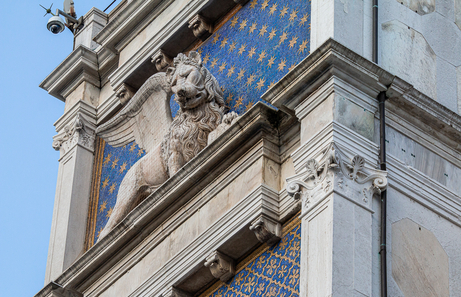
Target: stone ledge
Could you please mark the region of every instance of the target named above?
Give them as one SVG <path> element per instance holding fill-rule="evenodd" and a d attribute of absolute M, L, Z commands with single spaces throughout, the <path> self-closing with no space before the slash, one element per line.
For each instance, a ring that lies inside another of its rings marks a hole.
<path fill-rule="evenodd" d="M 99 88 L 100 84 L 98 60 L 97 54 L 93 51 L 83 46 L 80 46 L 72 52 L 58 67 L 41 82 L 39 86 L 45 90 L 51 95 L 65 102 L 66 96 L 74 90 L 81 82 L 86 81 Z"/>

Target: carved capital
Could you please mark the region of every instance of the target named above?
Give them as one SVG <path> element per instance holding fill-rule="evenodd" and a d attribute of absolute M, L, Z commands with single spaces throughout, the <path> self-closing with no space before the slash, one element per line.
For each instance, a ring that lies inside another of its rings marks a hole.
<path fill-rule="evenodd" d="M 191 297 L 192 295 L 174 287 L 170 287 L 167 291 L 161 294 L 160 297 Z"/>
<path fill-rule="evenodd" d="M 303 172 L 287 179 L 287 185 L 286 189 L 288 194 L 301 203 L 303 214 L 315 205 L 324 197 L 333 191 L 337 192 L 358 204 L 371 209 L 371 199 L 374 194 L 378 194 L 387 188 L 387 172 L 370 168 L 365 168 L 365 159 L 357 154 L 349 161 L 335 144 L 331 143 L 324 153 L 320 160 L 311 159 L 307 161 Z"/>
<path fill-rule="evenodd" d="M 201 39 L 201 40 L 205 40 L 207 38 L 212 34 L 213 28 L 212 24 L 206 19 L 200 15 L 196 14 L 189 22 L 189 28 L 192 29 L 194 36 Z"/>
<path fill-rule="evenodd" d="M 208 267 L 215 278 L 219 278 L 221 281 L 225 282 L 231 279 L 235 274 L 235 264 L 233 259 L 226 255 L 218 251 L 214 251 L 211 255 L 206 258 L 205 267 Z"/>
<path fill-rule="evenodd" d="M 75 145 L 80 145 L 90 150 L 94 149 L 95 136 L 95 132 L 85 120 L 81 113 L 78 112 L 73 122 L 64 127 L 64 130 L 57 134 L 53 139 L 53 143 L 52 145 L 55 150 L 61 150 L 65 153 L 71 148 Z"/>
<path fill-rule="evenodd" d="M 134 96 L 135 92 L 135 90 L 130 86 L 124 83 L 116 90 L 116 92 L 115 93 L 117 98 L 119 99 L 121 104 L 124 105 Z"/>
<path fill-rule="evenodd" d="M 249 229 L 254 232 L 258 240 L 263 243 L 267 243 L 268 245 L 272 245 L 276 243 L 280 240 L 282 235 L 282 231 L 281 224 L 265 215 L 262 215 L 252 223 Z"/>
<path fill-rule="evenodd" d="M 173 60 L 171 56 L 167 55 L 164 51 L 160 49 L 151 57 L 151 62 L 155 64 L 157 71 L 162 72 L 166 72 L 167 68 L 173 65 Z"/>

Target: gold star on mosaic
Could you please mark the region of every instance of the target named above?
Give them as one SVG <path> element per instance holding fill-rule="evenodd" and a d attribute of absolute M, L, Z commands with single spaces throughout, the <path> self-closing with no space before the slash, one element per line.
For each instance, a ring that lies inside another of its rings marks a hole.
<path fill-rule="evenodd" d="M 252 47 L 250 51 L 248 53 L 248 57 L 251 58 L 252 58 L 252 57 L 256 52 L 256 48 L 254 47 Z"/>
<path fill-rule="evenodd" d="M 227 77 L 231 77 L 234 73 L 235 71 L 235 67 L 233 66 L 228 70 Z"/>
<path fill-rule="evenodd" d="M 290 71 L 294 69 L 296 65 L 297 64 L 292 64 L 288 69 L 288 71 Z"/>
<path fill-rule="evenodd" d="M 135 150 L 136 146 L 136 145 L 134 142 L 130 147 L 129 152 L 133 152 Z"/>
<path fill-rule="evenodd" d="M 304 25 L 308 20 L 309 14 L 305 14 L 300 20 L 299 25 L 300 26 Z"/>
<path fill-rule="evenodd" d="M 234 106 L 235 109 L 239 107 L 241 105 L 243 105 L 243 101 L 244 97 L 242 96 L 241 95 L 235 103 Z"/>
<path fill-rule="evenodd" d="M 138 158 L 139 157 L 144 153 L 144 150 L 142 149 L 140 149 L 137 154 Z"/>
<path fill-rule="evenodd" d="M 108 154 L 104 160 L 103 165 L 107 165 L 110 161 L 111 157 L 111 154 Z"/>
<path fill-rule="evenodd" d="M 250 75 L 250 77 L 248 77 L 246 84 L 248 86 L 252 86 L 250 85 L 254 82 L 256 75 L 252 75 L 254 74 Z"/>
<path fill-rule="evenodd" d="M 221 86 L 220 88 L 223 93 L 226 91 L 226 88 L 225 88 Z"/>
<path fill-rule="evenodd" d="M 265 0 L 262 4 L 261 7 L 261 11 L 264 11 L 266 9 L 269 4 L 268 5 L 269 0 Z"/>
<path fill-rule="evenodd" d="M 252 0 L 250 4 L 250 8 L 252 8 L 252 9 L 256 7 L 257 5 L 257 0 Z"/>
<path fill-rule="evenodd" d="M 237 79 L 238 80 L 240 81 L 244 76 L 245 70 L 243 69 L 242 68 L 238 74 Z"/>
<path fill-rule="evenodd" d="M 127 163 L 125 162 L 120 166 L 119 173 L 123 173 L 126 169 Z"/>
<path fill-rule="evenodd" d="M 273 82 L 270 83 L 268 87 L 268 89 L 272 88 L 275 84 L 274 80 Z"/>
<path fill-rule="evenodd" d="M 101 213 L 106 209 L 107 205 L 107 201 L 105 201 L 100 205 L 99 209 L 99 213 Z"/>
<path fill-rule="evenodd" d="M 304 53 L 305 49 L 306 50 L 308 43 L 308 41 L 306 40 L 304 40 L 299 47 L 298 52 L 299 53 Z"/>
<path fill-rule="evenodd" d="M 242 45 L 239 49 L 238 54 L 241 55 L 242 55 L 245 50 L 246 46 L 246 44 Z"/>
<path fill-rule="evenodd" d="M 264 35 L 267 31 L 267 27 L 268 27 L 267 25 L 263 25 L 261 29 L 259 31 L 259 36 L 263 37 Z"/>
<path fill-rule="evenodd" d="M 279 41 L 279 45 L 281 45 L 288 37 L 287 38 L 287 33 L 285 32 L 278 38 L 280 38 Z"/>
<path fill-rule="evenodd" d="M 204 58 L 203 59 L 203 63 L 202 61 L 203 65 L 206 65 L 210 58 L 210 54 L 208 52 Z"/>
<path fill-rule="evenodd" d="M 111 168 L 114 169 L 116 167 L 119 160 L 120 159 L 116 158 L 115 159 L 112 163 Z"/>
<path fill-rule="evenodd" d="M 296 19 L 298 12 L 298 10 L 293 10 L 291 14 L 290 15 L 289 21 L 294 21 Z"/>
<path fill-rule="evenodd" d="M 102 185 L 102 189 L 104 189 L 108 186 L 109 180 L 109 179 L 107 176 L 106 178 L 103 182 Z"/>
<path fill-rule="evenodd" d="M 291 48 L 295 47 L 294 46 L 297 42 L 298 37 L 293 37 L 289 42 L 289 47 Z"/>
<path fill-rule="evenodd" d="M 249 31 L 250 35 L 252 33 L 256 30 L 257 24 L 258 23 L 254 23 L 250 26 Z"/>
<path fill-rule="evenodd" d="M 286 6 L 284 6 L 284 7 L 280 12 L 280 18 L 282 18 L 288 13 L 288 9 L 290 9 Z"/>
<path fill-rule="evenodd" d="M 230 25 L 232 28 L 235 27 L 238 22 L 239 17 L 237 16 L 236 16 L 231 20 L 231 24 Z"/>
<path fill-rule="evenodd" d="M 223 62 L 221 65 L 220 67 L 219 65 L 219 73 L 222 73 L 225 69 L 227 65 L 227 62 Z"/>
<path fill-rule="evenodd" d="M 281 59 L 283 60 L 278 64 L 278 68 L 276 68 L 280 71 L 283 71 L 284 67 L 286 67 L 286 61 L 285 59 Z"/>
<path fill-rule="evenodd" d="M 277 8 L 277 3 L 276 3 L 272 5 L 269 11 L 269 14 L 272 15 L 276 12 Z"/>
<path fill-rule="evenodd" d="M 228 51 L 231 52 L 235 50 L 236 48 L 236 42 L 232 42 L 229 46 L 229 47 Z"/>
<path fill-rule="evenodd" d="M 246 105 L 246 110 L 248 110 L 255 104 L 251 101 L 247 103 L 249 104 Z"/>
<path fill-rule="evenodd" d="M 218 59 L 216 58 L 214 58 L 211 63 L 210 66 L 212 68 L 214 68 L 217 64 Z"/>
<path fill-rule="evenodd" d="M 258 60 L 256 61 L 261 62 L 262 62 L 265 57 L 266 59 L 266 52 L 264 49 L 259 56 Z"/>
<path fill-rule="evenodd" d="M 220 48 L 224 48 L 228 43 L 228 38 L 227 37 L 225 38 L 221 41 Z"/>
<path fill-rule="evenodd" d="M 220 36 L 222 36 L 218 33 L 215 33 L 217 34 L 213 37 L 213 39 L 212 43 L 215 44 L 218 42 Z"/>
<path fill-rule="evenodd" d="M 106 216 L 107 220 L 111 215 L 113 211 L 113 207 L 112 207 L 107 211 Z"/>
<path fill-rule="evenodd" d="M 202 55 L 203 51 L 203 49 L 201 48 L 196 51 L 201 55 Z"/>
<path fill-rule="evenodd" d="M 276 31 L 276 29 L 272 29 L 272 30 L 269 34 L 268 39 L 271 40 L 276 36 L 277 29 Z"/>
<path fill-rule="evenodd" d="M 247 25 L 247 19 L 246 19 L 242 21 L 239 26 L 239 31 L 242 31 Z"/>
<path fill-rule="evenodd" d="M 103 227 L 101 227 L 97 233 L 96 237 L 99 238 L 100 234 L 103 229 Z"/>
<path fill-rule="evenodd" d="M 113 183 L 110 188 L 109 191 L 111 195 L 115 190 L 116 186 L 116 183 Z"/>
<path fill-rule="evenodd" d="M 265 79 L 261 78 L 257 84 L 256 90 L 257 88 L 258 90 L 259 92 L 263 87 L 265 83 Z"/>
<path fill-rule="evenodd" d="M 233 94 L 232 93 L 230 94 L 229 95 L 226 99 L 226 103 L 229 104 L 232 102 L 233 98 Z"/>
<path fill-rule="evenodd" d="M 268 64 L 267 65 L 270 69 L 271 67 L 274 63 L 275 62 L 275 58 L 273 55 L 268 61 Z"/>

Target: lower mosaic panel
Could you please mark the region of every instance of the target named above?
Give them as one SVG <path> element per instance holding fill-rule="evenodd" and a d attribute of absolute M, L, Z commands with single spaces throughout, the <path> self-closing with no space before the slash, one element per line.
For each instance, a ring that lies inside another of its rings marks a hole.
<path fill-rule="evenodd" d="M 239 297 L 256 296 L 299 297 L 300 253 L 301 225 L 297 218 L 285 227 L 284 235 L 281 241 L 272 247 L 258 251 L 237 267 L 238 269 L 236 275 L 228 283 L 218 283 L 201 295 L 201 297 L 222 297 L 226 296 Z"/>

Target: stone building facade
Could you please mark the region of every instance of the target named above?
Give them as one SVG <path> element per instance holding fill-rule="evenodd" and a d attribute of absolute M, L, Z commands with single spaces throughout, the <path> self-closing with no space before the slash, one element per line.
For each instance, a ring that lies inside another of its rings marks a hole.
<path fill-rule="evenodd" d="M 461 156 L 461 2 L 457 0 L 378 0 L 377 6 L 368 1 L 332 0 L 124 0 L 108 14 L 94 8 L 84 15 L 84 27 L 74 33 L 74 50 L 39 86 L 66 103 L 64 114 L 57 120 L 53 147 L 61 153 L 44 288 L 35 296 L 284 296 L 459 296 L 461 291 Z M 176 134 L 170 127 L 185 111 L 176 83 L 189 77 L 189 72 L 181 75 L 181 64 L 207 69 L 220 85 L 222 123 L 206 136 L 206 144 L 176 169 L 163 154 Z M 144 178 L 132 172 L 139 167 L 156 177 L 163 167 L 167 174 L 160 184 L 137 183 Z M 135 181 L 136 201 L 123 208 L 124 195 L 129 180 Z M 138 165 L 155 156 L 154 145 L 162 150 L 163 166 Z M 157 98 L 163 77 L 168 77 L 164 104 Z M 107 223 L 122 211 L 126 212 L 109 228 Z"/>

